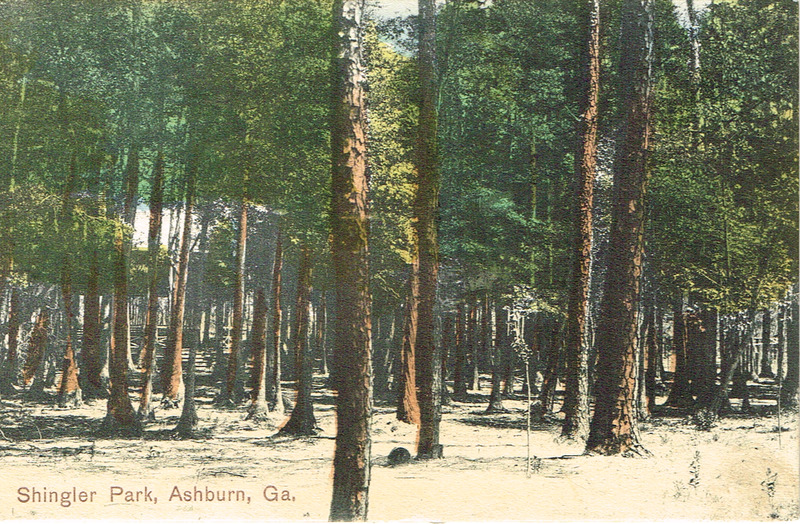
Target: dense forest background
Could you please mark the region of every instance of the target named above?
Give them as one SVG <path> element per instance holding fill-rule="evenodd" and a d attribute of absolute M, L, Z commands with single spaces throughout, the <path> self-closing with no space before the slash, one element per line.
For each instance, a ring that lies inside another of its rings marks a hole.
<path fill-rule="evenodd" d="M 3 398 L 23 396 L 71 407 L 92 399 L 110 399 L 100 433 L 135 436 L 164 409 L 184 405 L 178 431 L 191 437 L 203 423 L 194 403 L 196 386 L 209 387 L 217 404 L 281 426 L 284 433 L 312 434 L 316 427 L 312 394 L 319 387 L 347 389 L 349 371 L 333 357 L 338 283 L 332 258 L 332 107 L 337 71 L 331 60 L 332 2 L 325 0 L 207 2 L 116 0 L 86 2 L 6 0 L 0 3 L 0 318 Z M 631 57 L 630 1 L 451 0 L 437 7 L 434 36 L 416 16 L 385 19 L 368 6 L 358 29 L 366 75 L 371 377 L 376 402 L 397 405 L 399 419 L 427 427 L 437 405 L 468 400 L 487 385 L 487 412 L 503 412 L 503 400 L 525 395 L 535 400 L 527 415 L 539 420 L 566 412 L 564 436 L 587 437 L 590 402 L 612 374 L 602 348 L 611 344 L 600 301 L 615 291 L 614 209 L 626 193 L 619 180 L 632 128 L 626 112 L 636 76 L 623 65 Z M 731 408 L 730 397 L 745 411 L 759 385 L 770 387 L 770 401 L 796 405 L 798 381 L 798 13 L 792 0 L 718 0 L 706 5 L 646 1 L 645 43 L 647 115 L 642 168 L 640 248 L 630 309 L 635 323 L 630 378 L 634 422 L 668 408 L 692 413 L 701 427 Z M 435 119 L 432 164 L 419 164 L 420 133 L 432 110 Z M 422 36 L 434 37 L 435 90 L 427 90 Z M 638 448 L 636 438 L 598 445 L 596 433 L 588 446 L 607 453 Z M 426 307 L 425 278 L 433 274 L 434 297 Z M 432 250 L 438 275 L 426 267 L 426 250 Z M 584 148 L 593 125 L 594 152 Z"/>

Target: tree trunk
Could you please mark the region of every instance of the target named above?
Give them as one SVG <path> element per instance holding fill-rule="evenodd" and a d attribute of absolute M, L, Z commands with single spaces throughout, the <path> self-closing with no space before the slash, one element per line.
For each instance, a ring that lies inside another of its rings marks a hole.
<path fill-rule="evenodd" d="M 141 397 L 138 413 L 139 417 L 148 420 L 154 418 L 151 404 L 152 388 L 158 332 L 158 284 L 160 240 L 163 203 L 163 173 L 164 163 L 163 154 L 159 151 L 153 171 L 153 178 L 150 199 L 150 214 L 148 238 L 148 305 L 145 319 L 144 340 L 141 360 L 143 367 L 143 381 Z"/>
<path fill-rule="evenodd" d="M 455 346 L 456 355 L 455 356 L 453 376 L 453 399 L 462 402 L 466 401 L 467 397 L 467 389 L 465 373 L 466 363 L 466 348 L 465 325 L 465 318 L 462 305 L 459 305 L 457 309 L 456 321 Z"/>
<path fill-rule="evenodd" d="M 244 196 L 241 201 L 236 255 L 236 270 L 234 288 L 232 330 L 230 340 L 230 349 L 227 364 L 225 387 L 221 392 L 221 398 L 217 401 L 221 404 L 236 405 L 243 395 L 243 387 L 240 375 L 239 350 L 241 345 L 242 337 L 244 302 L 244 278 L 246 254 L 247 224 L 247 216 L 248 200 Z"/>
<path fill-rule="evenodd" d="M 293 336 L 295 345 L 295 369 L 297 398 L 290 418 L 279 432 L 292 435 L 314 435 L 317 430 L 313 407 L 312 396 L 313 360 L 308 341 L 310 299 L 311 287 L 311 272 L 310 251 L 304 243 L 301 247 L 301 256 L 297 287 L 297 296 L 294 332 Z"/>
<path fill-rule="evenodd" d="M 593 191 L 597 159 L 597 135 L 600 57 L 599 45 L 600 23 L 599 0 L 589 0 L 582 3 L 585 13 L 585 33 L 587 37 L 582 56 L 584 63 L 580 87 L 585 89 L 578 135 L 579 141 L 576 159 L 577 191 L 577 203 L 575 220 L 576 248 L 573 254 L 573 271 L 568 305 L 566 351 L 566 369 L 564 406 L 565 418 L 562 430 L 562 437 L 584 439 L 588 433 L 589 419 L 588 375 L 588 350 L 586 329 L 592 256 L 592 225 Z"/>
<path fill-rule="evenodd" d="M 689 339 L 696 348 L 696 368 L 694 376 L 693 387 L 696 393 L 697 405 L 703 406 L 711 402 L 716 385 L 717 370 L 716 365 L 717 311 L 706 306 L 698 315 L 696 325 L 693 329 L 694 333 L 689 333 Z"/>
<path fill-rule="evenodd" d="M 180 401 L 183 388 L 182 381 L 183 326 L 184 322 L 186 287 L 188 272 L 189 250 L 191 238 L 191 229 L 194 200 L 195 174 L 196 167 L 191 161 L 187 169 L 186 190 L 186 200 L 184 210 L 184 223 L 180 243 L 177 273 L 177 281 L 175 285 L 169 331 L 164 352 L 164 368 L 162 372 L 162 386 L 163 390 L 162 403 L 165 407 L 176 407 Z"/>
<path fill-rule="evenodd" d="M 608 267 L 601 306 L 597 340 L 598 354 L 595 410 L 586 447 L 587 451 L 605 454 L 616 454 L 640 450 L 633 404 L 638 336 L 638 316 L 643 246 L 644 208 L 650 129 L 650 92 L 653 39 L 653 0 L 624 0 L 622 8 L 621 54 L 620 64 L 621 100 L 623 127 L 615 161 L 614 184 L 615 195 L 608 253 Z"/>
<path fill-rule="evenodd" d="M 101 332 L 99 283 L 100 273 L 99 256 L 95 245 L 91 251 L 87 284 L 87 290 L 84 298 L 82 350 L 81 355 L 83 364 L 80 376 L 83 380 L 82 389 L 85 399 L 108 398 L 108 385 L 103 376 L 103 372 L 105 365 L 104 353 L 101 349 Z"/>
<path fill-rule="evenodd" d="M 539 400 L 545 413 L 552 413 L 556 394 L 558 379 L 558 372 L 560 356 L 557 333 L 558 333 L 558 323 L 554 317 L 547 320 L 547 326 L 550 330 L 542 330 L 541 337 L 546 337 L 540 347 L 545 347 L 546 361 L 546 367 L 539 397 Z M 535 384 L 531 384 L 527 387 L 535 388 Z"/>
<path fill-rule="evenodd" d="M 334 521 L 363 521 L 367 519 L 371 458 L 372 387 L 371 382 L 371 299 L 369 285 L 368 244 L 369 227 L 368 210 L 368 182 L 366 158 L 366 110 L 364 98 L 365 77 L 362 56 L 362 22 L 363 0 L 334 0 L 333 13 L 335 29 L 332 48 L 334 93 L 331 130 L 332 164 L 331 242 L 336 300 L 334 354 L 335 385 L 338 391 L 336 448 L 334 457 L 333 490 L 329 520 Z"/>
<path fill-rule="evenodd" d="M 490 348 L 492 375 L 492 385 L 489 403 L 486 413 L 493 413 L 505 411 L 502 401 L 502 385 L 504 364 L 505 346 L 507 342 L 505 334 L 507 330 L 505 326 L 498 326 L 498 312 L 496 308 L 492 310 L 490 334 L 491 341 Z"/>
<path fill-rule="evenodd" d="M 109 437 L 116 436 L 140 436 L 142 429 L 141 424 L 132 406 L 128 393 L 128 356 L 126 352 L 129 331 L 127 311 L 128 307 L 126 250 L 123 235 L 123 225 L 118 221 L 116 225 L 114 243 L 114 262 L 113 271 L 114 291 L 112 335 L 110 349 L 109 367 L 111 387 L 107 407 L 107 414 L 99 431 L 101 435 Z"/>
<path fill-rule="evenodd" d="M 247 419 L 257 422 L 269 422 L 269 407 L 266 396 L 266 335 L 266 325 L 267 309 L 265 296 L 263 288 L 257 288 L 253 316 L 253 324 L 251 338 L 251 353 L 253 357 L 253 367 L 252 371 L 254 388 L 251 395 L 252 401 L 248 412 Z"/>
<path fill-rule="evenodd" d="M 270 408 L 276 410 L 280 413 L 283 413 L 285 409 L 281 385 L 281 333 L 282 311 L 281 301 L 282 283 L 282 266 L 283 262 L 282 247 L 282 238 L 281 229 L 279 228 L 277 234 L 274 262 L 272 276 L 273 313 L 272 318 L 272 353 L 271 358 L 273 359 L 272 372 L 272 383 L 269 389 L 269 400 Z"/>
<path fill-rule="evenodd" d="M 690 368 L 688 360 L 687 337 L 688 339 L 687 322 L 687 316 L 684 307 L 684 300 L 680 299 L 675 305 L 673 312 L 673 352 L 675 361 L 675 365 L 672 388 L 665 405 L 681 408 L 688 408 L 692 406 L 694 402 L 691 393 L 689 378 Z"/>
<path fill-rule="evenodd" d="M 195 371 L 197 347 L 194 343 L 190 348 L 188 364 L 186 371 L 184 401 L 181 415 L 174 431 L 179 436 L 183 438 L 195 438 L 197 426 L 199 420 L 196 411 L 196 402 L 195 398 L 196 382 L 196 375 Z"/>
<path fill-rule="evenodd" d="M 436 6 L 434 0 L 419 0 L 418 34 L 419 46 L 418 56 L 420 89 L 420 107 L 417 149 L 417 162 L 418 184 L 414 208 L 416 232 L 419 248 L 420 280 L 419 321 L 417 339 L 417 380 L 421 422 L 417 445 L 417 457 L 422 458 L 442 458 L 442 447 L 439 442 L 441 414 L 441 361 L 440 350 L 435 341 L 435 309 L 438 283 L 439 253 L 437 235 L 437 214 L 440 182 L 436 108 L 437 94 L 435 62 L 435 16 Z"/>
<path fill-rule="evenodd" d="M 798 402 L 798 385 L 800 381 L 800 293 L 798 293 L 798 286 L 795 285 L 794 290 L 791 296 L 790 317 L 787 321 L 786 350 L 787 364 L 786 373 L 786 377 L 782 385 L 782 402 L 783 406 L 795 406 Z"/>
<path fill-rule="evenodd" d="M 660 322 L 658 311 L 654 296 L 646 310 L 647 334 L 645 342 L 646 361 L 645 382 L 645 392 L 647 399 L 647 413 L 652 415 L 656 408 L 656 399 L 659 375 L 659 365 L 661 360 L 660 341 L 658 335 L 658 325 Z"/>
<path fill-rule="evenodd" d="M 6 357 L 2 364 L 2 370 L 0 373 L 0 394 L 5 395 L 15 394 L 16 390 L 14 386 L 17 381 L 17 362 L 18 342 L 20 323 L 20 314 L 19 291 L 17 286 L 12 286 L 8 312 L 8 340 Z M 33 351 L 33 344 L 29 344 L 29 351 Z"/>
<path fill-rule="evenodd" d="M 418 318 L 418 310 L 419 288 L 418 271 L 419 267 L 417 257 L 415 257 L 411 265 L 408 284 L 408 292 L 406 302 L 401 355 L 401 364 L 402 368 L 399 374 L 400 380 L 399 384 L 397 416 L 398 420 L 411 424 L 419 425 L 420 421 L 419 405 L 417 399 L 416 376 L 416 363 L 415 359 Z"/>
<path fill-rule="evenodd" d="M 39 312 L 30 337 L 28 353 L 25 364 L 23 368 L 23 383 L 26 387 L 30 385 L 38 371 L 42 366 L 47 347 L 49 330 L 49 312 L 46 308 L 42 308 Z"/>
<path fill-rule="evenodd" d="M 764 310 L 762 323 L 761 354 L 760 370 L 759 377 L 762 378 L 774 378 L 774 374 L 772 370 L 771 335 L 772 331 L 772 319 L 769 307 Z"/>
<path fill-rule="evenodd" d="M 442 405 L 450 405 L 451 401 L 450 394 L 446 383 L 447 377 L 447 370 L 449 354 L 449 348 L 451 347 L 453 339 L 453 322 L 451 316 L 446 316 L 443 320 L 443 331 L 442 336 L 443 340 L 441 352 L 441 398 Z"/>

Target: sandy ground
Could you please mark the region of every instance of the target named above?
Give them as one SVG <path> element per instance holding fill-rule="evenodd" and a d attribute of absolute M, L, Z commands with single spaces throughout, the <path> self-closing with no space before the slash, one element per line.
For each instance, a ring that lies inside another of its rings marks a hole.
<path fill-rule="evenodd" d="M 378 403 L 373 422 L 373 463 L 368 516 L 375 521 L 417 519 L 432 521 L 647 519 L 789 520 L 798 518 L 798 471 L 800 467 L 797 414 L 782 413 L 780 436 L 774 407 L 761 406 L 761 415 L 737 415 L 723 420 L 709 431 L 699 431 L 687 418 L 660 416 L 641 423 L 641 439 L 651 458 L 581 456 L 582 445 L 560 441 L 558 421 L 535 424 L 531 436 L 532 467 L 530 477 L 526 476 L 526 441 L 524 401 L 505 400 L 506 413 L 484 415 L 485 396 L 474 395 L 475 403 L 458 403 L 445 407 L 441 430 L 445 459 L 390 466 L 386 457 L 394 447 L 403 446 L 414 452 L 415 428 L 396 421 L 392 408 Z M 143 440 L 103 440 L 92 437 L 105 411 L 105 401 L 96 401 L 70 411 L 18 399 L 0 400 L 0 519 L 83 518 L 326 520 L 330 501 L 335 424 L 331 399 L 318 396 L 315 410 L 321 430 L 317 437 L 298 439 L 273 436 L 285 417 L 274 414 L 273 426 L 258 426 L 244 419 L 246 409 L 218 410 L 203 402 L 198 411 L 208 438 L 189 441 L 171 440 L 168 434 L 180 415 L 179 409 L 157 411 L 158 422 L 148 425 Z M 209 493 L 233 500 L 209 501 Z"/>

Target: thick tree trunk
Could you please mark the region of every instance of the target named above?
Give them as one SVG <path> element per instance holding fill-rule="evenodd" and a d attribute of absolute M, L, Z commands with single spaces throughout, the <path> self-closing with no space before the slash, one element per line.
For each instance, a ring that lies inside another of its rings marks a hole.
<path fill-rule="evenodd" d="M 436 107 L 437 95 L 435 60 L 435 14 L 436 6 L 434 0 L 419 0 L 418 36 L 419 50 L 420 110 L 417 147 L 417 164 L 418 180 L 417 195 L 415 200 L 416 232 L 419 247 L 420 283 L 419 319 L 417 341 L 417 380 L 421 422 L 417 443 L 417 457 L 422 458 L 442 458 L 442 448 L 439 442 L 441 414 L 441 354 L 435 340 L 435 310 L 438 280 L 439 256 L 437 233 L 437 214 L 439 194 L 439 168 Z"/>
<path fill-rule="evenodd" d="M 419 425 L 420 421 L 419 405 L 417 398 L 416 375 L 416 363 L 415 359 L 418 318 L 419 283 L 418 278 L 418 260 L 416 256 L 411 265 L 408 284 L 408 292 L 406 301 L 401 356 L 401 365 L 398 397 L 397 418 L 402 421 L 411 424 Z"/>
<path fill-rule="evenodd" d="M 225 386 L 221 392 L 221 396 L 218 402 L 223 404 L 236 405 L 243 395 L 243 387 L 240 375 L 239 350 L 241 345 L 242 337 L 244 302 L 244 277 L 246 254 L 247 226 L 247 216 L 248 202 L 247 198 L 243 197 L 240 206 L 239 225 L 237 239 L 235 283 L 234 284 L 232 330 L 230 338 L 230 349 L 228 357 Z"/>
<path fill-rule="evenodd" d="M 281 433 L 293 435 L 314 435 L 317 430 L 312 399 L 313 360 L 308 341 L 310 297 L 311 289 L 311 269 L 310 252 L 307 246 L 303 245 L 301 249 L 301 256 L 297 287 L 297 298 L 295 316 L 294 336 L 295 352 L 295 375 L 297 395 L 295 404 L 290 418 L 281 429 Z"/>
<path fill-rule="evenodd" d="M 712 400 L 716 384 L 717 369 L 716 365 L 717 311 L 706 307 L 698 314 L 696 322 L 690 328 L 688 339 L 695 348 L 696 359 L 695 364 L 695 370 L 692 387 L 696 395 L 697 405 L 706 405 Z"/>
<path fill-rule="evenodd" d="M 0 394 L 5 395 L 10 395 L 16 393 L 15 385 L 17 381 L 17 365 L 18 341 L 20 325 L 20 310 L 19 291 L 17 286 L 12 286 L 8 310 L 8 339 L 6 357 L 2 364 L 2 369 L 0 372 Z M 33 349 L 33 344 L 30 344 L 29 351 Z"/>
<path fill-rule="evenodd" d="M 128 308 L 126 248 L 124 244 L 122 224 L 117 221 L 114 242 L 114 254 L 113 279 L 114 283 L 113 322 L 110 350 L 109 367 L 111 387 L 107 407 L 107 414 L 100 429 L 100 434 L 107 437 L 120 436 L 140 436 L 142 429 L 141 424 L 132 406 L 128 393 L 128 356 L 125 349 L 129 347 L 128 340 L 129 327 L 127 312 Z"/>
<path fill-rule="evenodd" d="M 282 413 L 285 409 L 281 384 L 281 333 L 282 311 L 281 299 L 282 285 L 282 266 L 283 262 L 282 245 L 282 235 L 279 227 L 277 234 L 274 262 L 272 276 L 272 296 L 273 300 L 271 357 L 273 362 L 271 386 L 268 390 L 270 408 Z"/>
<path fill-rule="evenodd" d="M 331 133 L 332 171 L 331 241 L 336 299 L 334 354 L 334 382 L 337 388 L 337 428 L 330 521 L 363 521 L 367 519 L 371 458 L 372 387 L 371 382 L 371 298 L 369 284 L 368 245 L 369 226 L 368 211 L 368 182 L 366 158 L 366 110 L 364 98 L 365 78 L 361 44 L 363 0 L 334 0 L 333 79 L 334 91 Z"/>
<path fill-rule="evenodd" d="M 586 325 L 588 313 L 589 288 L 592 257 L 592 225 L 593 191 L 597 159 L 597 135 L 600 56 L 599 45 L 600 23 L 599 0 L 584 1 L 586 45 L 582 51 L 584 63 L 581 83 L 584 93 L 578 136 L 578 153 L 576 157 L 577 192 L 576 197 L 577 203 L 575 220 L 576 248 L 573 254 L 573 271 L 568 305 L 566 351 L 566 369 L 564 406 L 565 418 L 562 430 L 562 437 L 584 439 L 588 434 L 589 422 L 588 371 L 588 351 Z"/>
<path fill-rule="evenodd" d="M 181 399 L 183 387 L 182 366 L 183 334 L 186 288 L 188 273 L 189 250 L 191 238 L 191 227 L 194 202 L 195 171 L 196 167 L 191 161 L 187 170 L 186 191 L 186 200 L 184 210 L 184 223 L 180 242 L 177 278 L 175 286 L 169 331 L 164 352 L 164 368 L 162 372 L 162 385 L 163 391 L 162 404 L 168 407 L 176 407 Z"/>
<path fill-rule="evenodd" d="M 153 419 L 153 411 L 151 405 L 152 389 L 158 331 L 158 286 L 160 239 L 163 204 L 163 175 L 164 163 L 163 154 L 159 151 L 153 171 L 153 178 L 150 199 L 150 214 L 148 238 L 148 304 L 145 320 L 144 339 L 141 362 L 143 367 L 142 390 L 138 414 L 141 419 Z"/>
<path fill-rule="evenodd" d="M 42 308 L 39 312 L 30 337 L 28 353 L 23 369 L 23 384 L 28 387 L 32 382 L 37 373 L 42 366 L 47 347 L 49 330 L 49 312 L 46 308 Z"/>
<path fill-rule="evenodd" d="M 251 339 L 251 353 L 253 357 L 253 366 L 252 370 L 253 380 L 253 390 L 251 394 L 251 404 L 248 411 L 247 419 L 257 422 L 268 422 L 270 417 L 266 393 L 266 378 L 267 374 L 266 355 L 266 332 L 267 310 L 265 295 L 263 288 L 259 288 L 256 293 L 253 315 L 253 323 Z"/>
<path fill-rule="evenodd" d="M 83 379 L 82 388 L 84 399 L 108 398 L 108 385 L 103 376 L 103 372 L 105 365 L 105 358 L 104 353 L 101 349 L 101 333 L 99 284 L 100 272 L 99 255 L 95 246 L 90 256 L 89 270 L 87 281 L 87 290 L 84 298 L 82 350 L 81 354 L 82 364 L 80 377 Z"/>
<path fill-rule="evenodd" d="M 638 337 L 638 314 L 643 251 L 644 207 L 650 130 L 651 70 L 653 42 L 653 0 L 624 0 L 622 8 L 620 78 L 622 85 L 621 102 L 623 127 L 615 161 L 614 185 L 615 196 L 609 245 L 608 267 L 601 306 L 597 340 L 598 354 L 595 410 L 586 447 L 587 451 L 608 454 L 626 453 L 640 448 L 633 405 Z"/>
<path fill-rule="evenodd" d="M 195 398 L 196 382 L 196 373 L 195 371 L 197 347 L 195 343 L 190 347 L 188 364 L 186 374 L 183 406 L 181 415 L 174 431 L 179 436 L 183 438 L 195 438 L 197 426 L 199 419 L 196 412 L 196 402 Z"/>

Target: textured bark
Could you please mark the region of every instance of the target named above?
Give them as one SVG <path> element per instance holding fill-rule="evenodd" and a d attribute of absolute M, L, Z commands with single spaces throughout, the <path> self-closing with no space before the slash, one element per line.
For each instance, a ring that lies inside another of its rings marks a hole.
<path fill-rule="evenodd" d="M 417 425 L 420 423 L 420 416 L 416 385 L 416 362 L 415 358 L 418 321 L 418 302 L 419 298 L 418 261 L 417 257 L 411 264 L 408 285 L 408 292 L 406 301 L 401 354 L 401 369 L 399 374 L 400 378 L 398 396 L 397 418 L 404 422 Z"/>
<path fill-rule="evenodd" d="M 491 315 L 490 340 L 490 348 L 492 375 L 492 384 L 489 402 L 486 412 L 490 413 L 501 412 L 505 410 L 502 402 L 502 386 L 505 352 L 504 347 L 508 342 L 505 335 L 507 331 L 505 325 L 499 326 L 498 321 L 499 312 L 495 308 Z"/>
<path fill-rule="evenodd" d="M 419 247 L 420 283 L 419 319 L 417 341 L 417 366 L 418 400 L 420 405 L 421 423 L 417 443 L 417 457 L 422 458 L 441 458 L 443 447 L 439 444 L 441 413 L 441 361 L 440 350 L 435 341 L 435 309 L 438 283 L 439 253 L 437 234 L 437 215 L 440 185 L 436 109 L 437 94 L 435 60 L 435 14 L 436 6 L 434 0 L 419 0 L 418 35 L 419 43 L 418 64 L 420 87 L 420 108 L 417 147 L 417 163 L 418 185 L 414 208 L 416 232 Z"/>
<path fill-rule="evenodd" d="M 576 242 L 573 257 L 573 271 L 568 305 L 566 351 L 566 368 L 564 405 L 565 419 L 562 428 L 562 437 L 584 439 L 588 433 L 589 419 L 588 377 L 588 353 L 586 325 L 587 321 L 590 277 L 592 257 L 592 225 L 593 191 L 597 160 L 597 135 L 600 56 L 599 45 L 600 23 L 599 0 L 584 1 L 586 11 L 585 28 L 587 37 L 583 55 L 584 63 L 580 86 L 585 89 L 579 126 L 576 162 L 577 187 L 576 196 L 577 203 L 575 221 Z"/>
<path fill-rule="evenodd" d="M 686 408 L 691 407 L 694 402 L 691 392 L 689 376 L 690 372 L 687 343 L 688 336 L 687 327 L 687 317 L 682 299 L 676 303 L 673 313 L 673 356 L 675 364 L 674 370 L 673 381 L 669 396 L 665 404 L 671 406 L 682 408 Z"/>
<path fill-rule="evenodd" d="M 83 394 L 85 399 L 108 398 L 108 385 L 103 373 L 105 365 L 105 352 L 101 350 L 101 332 L 99 282 L 100 274 L 99 255 L 96 247 L 91 251 L 87 284 L 87 289 L 84 299 L 83 324 L 83 335 L 81 356 L 82 364 L 80 377 L 83 381 L 82 386 Z"/>
<path fill-rule="evenodd" d="M 117 221 L 114 240 L 113 265 L 114 299 L 113 304 L 113 321 L 109 360 L 110 384 L 110 395 L 107 405 L 107 414 L 99 431 L 101 435 L 109 437 L 118 436 L 140 436 L 142 429 L 140 422 L 132 406 L 128 393 L 128 360 L 127 349 L 129 345 L 128 337 L 129 329 L 128 323 L 127 260 L 123 236 L 122 224 Z"/>
<path fill-rule="evenodd" d="M 155 363 L 155 354 L 158 332 L 158 284 L 160 240 L 163 204 L 163 175 L 164 163 L 163 154 L 159 151 L 153 171 L 153 178 L 150 199 L 150 213 L 148 237 L 148 301 L 144 332 L 144 340 L 141 360 L 143 369 L 143 382 L 140 403 L 138 411 L 140 418 L 151 419 L 153 415 L 151 404 L 153 378 Z"/>
<path fill-rule="evenodd" d="M 181 416 L 174 431 L 179 436 L 183 438 L 194 438 L 197 436 L 196 432 L 199 419 L 196 412 L 196 402 L 195 398 L 196 382 L 196 375 L 195 371 L 197 347 L 194 343 L 190 348 L 188 364 L 186 371 L 184 398 Z"/>
<path fill-rule="evenodd" d="M 709 308 L 704 308 L 699 314 L 696 325 L 693 330 L 695 333 L 689 333 L 689 340 L 696 345 L 696 371 L 694 376 L 693 385 L 696 395 L 697 405 L 703 406 L 712 401 L 716 383 L 717 370 L 716 361 L 717 315 L 717 311 Z"/>
<path fill-rule="evenodd" d="M 282 266 L 283 262 L 282 245 L 282 235 L 279 227 L 277 235 L 275 253 L 272 276 L 272 293 L 273 303 L 272 326 L 272 344 L 271 348 L 273 361 L 272 368 L 272 387 L 268 390 L 270 407 L 281 413 L 284 411 L 284 406 L 281 382 L 281 333 L 282 311 L 281 301 L 282 283 Z"/>
<path fill-rule="evenodd" d="M 655 298 L 653 298 L 648 305 L 645 312 L 647 316 L 646 320 L 647 326 L 645 344 L 646 363 L 645 380 L 645 391 L 647 406 L 647 413 L 652 414 L 656 407 L 656 398 L 660 369 L 661 354 L 658 333 L 658 325 L 660 322 L 659 311 L 655 303 Z"/>
<path fill-rule="evenodd" d="M 371 298 L 369 286 L 368 245 L 369 224 L 368 213 L 368 183 L 366 159 L 366 110 L 364 96 L 365 77 L 362 56 L 362 26 L 363 0 L 335 0 L 333 7 L 334 26 L 333 47 L 334 92 L 331 133 L 332 157 L 332 178 L 331 241 L 336 299 L 334 354 L 335 383 L 337 387 L 337 428 L 330 521 L 363 521 L 367 519 L 371 461 L 372 376 L 371 361 Z"/>
<path fill-rule="evenodd" d="M 221 392 L 220 403 L 236 404 L 242 397 L 242 387 L 240 373 L 239 354 L 242 338 L 244 303 L 244 277 L 246 254 L 247 224 L 247 216 L 248 202 L 247 198 L 243 197 L 240 206 L 239 223 L 237 239 L 236 266 L 233 301 L 233 307 L 232 330 L 230 338 L 230 348 L 228 356 L 225 386 Z"/>
<path fill-rule="evenodd" d="M 281 429 L 281 433 L 293 435 L 314 435 L 317 430 L 313 407 L 312 396 L 313 361 L 308 341 L 310 299 L 311 289 L 311 269 L 310 253 L 307 246 L 302 244 L 297 287 L 297 297 L 294 323 L 295 375 L 297 395 L 295 405 L 290 418 Z"/>
<path fill-rule="evenodd" d="M 184 223 L 180 242 L 177 278 L 174 291 L 173 308 L 171 313 L 169 331 L 164 352 L 164 368 L 162 372 L 162 386 L 163 390 L 162 403 L 167 406 L 177 406 L 183 392 L 182 362 L 183 340 L 183 330 L 185 307 L 186 286 L 188 274 L 189 249 L 190 243 L 192 218 L 194 203 L 195 167 L 191 162 L 187 169 L 186 192 L 186 200 L 184 210 Z"/>
<path fill-rule="evenodd" d="M 252 332 L 250 340 L 253 363 L 252 373 L 253 377 L 253 390 L 251 394 L 251 404 L 248 411 L 247 419 L 262 422 L 269 421 L 269 407 L 266 396 L 266 390 L 265 386 L 267 373 L 266 358 L 266 332 L 267 310 L 265 295 L 263 288 L 259 288 L 256 293 L 253 314 L 253 321 Z"/>
<path fill-rule="evenodd" d="M 12 286 L 8 310 L 8 340 L 6 357 L 2 364 L 2 369 L 0 372 L 0 394 L 5 395 L 13 394 L 17 391 L 14 386 L 17 380 L 18 340 L 20 324 L 20 314 L 19 291 L 17 286 Z"/>
<path fill-rule="evenodd" d="M 23 385 L 29 386 L 42 365 L 46 351 L 48 341 L 49 323 L 49 311 L 43 308 L 39 312 L 30 337 L 28 353 L 23 370 Z"/>
<path fill-rule="evenodd" d="M 587 451 L 605 454 L 616 454 L 640 450 L 633 401 L 636 367 L 636 349 L 638 342 L 638 315 L 643 250 L 644 208 L 650 129 L 651 72 L 653 41 L 653 0 L 624 0 L 622 8 L 621 52 L 620 66 L 622 130 L 614 164 L 614 202 L 608 254 L 608 268 L 601 305 L 597 339 L 598 355 L 595 410 L 586 447 Z"/>

